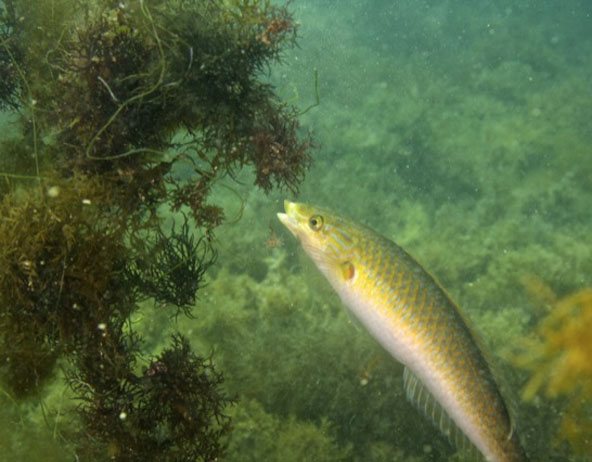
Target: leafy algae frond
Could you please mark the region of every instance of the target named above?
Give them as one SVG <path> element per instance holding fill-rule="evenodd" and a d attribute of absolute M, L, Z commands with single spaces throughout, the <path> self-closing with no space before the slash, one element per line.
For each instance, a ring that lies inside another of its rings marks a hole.
<path fill-rule="evenodd" d="M 523 392 L 524 399 L 532 399 L 541 388 L 549 398 L 562 396 L 567 398 L 567 407 L 563 416 L 558 436 L 568 441 L 576 454 L 589 457 L 592 450 L 592 343 L 589 338 L 592 327 L 592 289 L 585 289 L 559 301 L 549 314 L 541 323 L 538 329 L 540 340 L 533 341 L 528 352 L 516 358 L 518 365 L 530 371 L 532 375 Z"/>

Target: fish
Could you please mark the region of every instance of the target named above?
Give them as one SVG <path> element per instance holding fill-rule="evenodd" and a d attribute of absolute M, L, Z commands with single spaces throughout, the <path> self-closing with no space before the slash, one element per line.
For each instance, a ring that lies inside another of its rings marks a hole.
<path fill-rule="evenodd" d="M 404 365 L 403 381 L 407 397 L 471 460 L 484 460 L 488 462 L 525 462 L 529 460 L 516 431 L 514 413 L 506 398 L 486 351 L 468 320 L 437 280 L 401 247 L 372 229 L 326 209 L 286 200 L 283 213 L 276 214 L 280 221 L 297 239 L 305 251 L 338 294 L 343 303 L 386 351 L 396 360 Z"/>

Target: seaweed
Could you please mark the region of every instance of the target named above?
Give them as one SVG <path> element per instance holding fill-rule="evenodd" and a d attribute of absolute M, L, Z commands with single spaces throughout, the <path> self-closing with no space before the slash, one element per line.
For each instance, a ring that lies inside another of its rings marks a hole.
<path fill-rule="evenodd" d="M 541 322 L 538 329 L 539 339 L 532 339 L 526 343 L 524 352 L 515 358 L 516 365 L 531 372 L 531 377 L 522 392 L 524 399 L 532 400 L 541 389 L 550 398 L 565 397 L 558 435 L 558 439 L 568 441 L 574 452 L 581 457 L 589 455 L 592 448 L 589 437 L 592 426 L 592 365 L 589 360 L 592 355 L 592 345 L 589 339 L 589 333 L 592 326 L 592 289 L 584 289 L 558 301 L 547 316 Z"/>
<path fill-rule="evenodd" d="M 312 146 L 312 140 L 298 141 L 296 135 L 298 128 L 295 110 L 291 112 L 282 107 L 279 111 L 270 107 L 259 122 L 252 135 L 253 151 L 251 155 L 256 168 L 256 178 L 255 183 L 265 191 L 270 191 L 274 186 L 287 188 L 293 193 L 297 193 L 297 185 L 302 181 L 305 169 L 309 164 L 309 157 L 307 152 Z"/>
<path fill-rule="evenodd" d="M 50 190 L 51 194 L 41 204 L 35 192 L 24 194 L 19 197 L 8 194 L 0 205 L 0 240 L 9 243 L 0 250 L 0 352 L 7 360 L 2 363 L 3 374 L 17 394 L 26 394 L 34 391 L 30 384 L 42 382 L 42 377 L 48 374 L 58 354 L 73 352 L 102 323 L 112 318 L 126 318 L 134 307 L 120 274 L 129 251 L 124 244 L 124 227 L 122 222 L 109 222 L 99 207 L 93 205 L 93 201 L 100 201 L 100 196 L 108 194 L 92 183 L 78 178 L 65 181 L 56 181 Z"/>
<path fill-rule="evenodd" d="M 19 96 L 21 91 L 21 82 L 19 74 L 18 65 L 23 65 L 23 51 L 21 48 L 19 40 L 19 22 L 11 1 L 5 1 L 0 10 L 0 109 L 7 109 L 18 110 L 20 106 Z"/>
<path fill-rule="evenodd" d="M 171 304 L 177 307 L 177 316 L 181 310 L 186 316 L 190 316 L 194 304 L 197 291 L 204 286 L 204 276 L 207 269 L 215 263 L 217 254 L 206 237 L 202 236 L 195 240 L 189 225 L 187 217 L 184 215 L 184 221 L 179 232 L 176 231 L 174 221 L 170 233 L 165 234 L 160 230 L 152 232 L 136 245 L 137 249 L 144 248 L 139 256 L 131 260 L 126 267 L 125 277 L 130 284 L 137 292 L 136 300 L 152 298 L 158 303 Z"/>
<path fill-rule="evenodd" d="M 129 361 L 130 355 L 117 356 L 117 352 L 105 351 L 99 361 L 108 368 L 117 363 L 119 368 L 106 374 L 95 375 L 96 365 L 89 368 L 79 367 L 67 379 L 81 401 L 78 411 L 84 430 L 77 435 L 67 435 L 77 443 L 76 452 L 78 458 L 97 460 L 134 461 L 156 460 L 161 461 L 213 461 L 222 454 L 224 447 L 222 440 L 231 430 L 230 419 L 224 412 L 225 408 L 234 402 L 219 389 L 224 377 L 214 368 L 211 360 L 196 356 L 192 351 L 187 340 L 179 334 L 172 338 L 172 345 L 150 361 L 142 374 L 135 374 Z"/>
<path fill-rule="evenodd" d="M 230 421 L 222 412 L 231 402 L 222 392 L 222 378 L 211 361 L 194 354 L 180 335 L 139 374 L 144 346 L 131 321 L 146 298 L 178 308 L 175 314 L 191 315 L 206 272 L 215 263 L 214 229 L 224 221 L 224 209 L 209 200 L 214 186 L 223 177 L 234 179 L 239 168 L 252 167 L 256 185 L 267 193 L 274 187 L 296 191 L 310 162 L 311 137 L 299 133 L 296 110 L 279 100 L 263 74 L 296 40 L 297 26 L 287 8 L 260 1 L 78 1 L 56 0 L 34 4 L 27 0 L 9 0 L 0 14 L 0 108 L 10 110 L 17 136 L 0 143 L 2 187 L 0 213 L 0 337 L 0 380 L 16 400 L 43 395 L 43 386 L 55 375 L 57 362 L 68 363 L 67 382 L 78 398 L 82 429 L 61 431 L 78 457 L 115 460 L 213 460 L 223 453 L 222 439 L 230 430 Z M 183 212 L 183 224 L 165 232 L 163 210 Z M 186 173 L 181 180 L 172 173 L 183 168 Z"/>
<path fill-rule="evenodd" d="M 156 210 L 157 204 L 171 200 L 175 207 L 189 206 L 197 225 L 218 226 L 224 217 L 220 208 L 211 203 L 202 209 L 215 181 L 226 175 L 234 176 L 237 169 L 250 165 L 256 173 L 255 184 L 267 192 L 274 186 L 296 191 L 311 160 L 308 150 L 313 144 L 310 134 L 300 135 L 297 118 L 300 113 L 276 96 L 273 86 L 261 79 L 263 73 L 272 63 L 280 61 L 283 51 L 296 43 L 297 25 L 286 8 L 265 2 L 192 2 L 169 0 L 150 3 L 138 2 L 85 1 L 72 5 L 57 1 L 33 10 L 24 0 L 11 1 L 15 17 L 26 18 L 19 27 L 20 41 L 4 41 L 3 51 L 9 53 L 9 43 L 22 44 L 23 55 L 13 53 L 4 59 L 18 85 L 12 98 L 22 103 L 22 123 L 32 123 L 35 161 L 39 165 L 49 163 L 65 177 L 79 170 L 85 174 L 100 174 L 120 192 L 120 207 L 127 213 Z M 180 185 L 169 173 L 174 164 L 188 160 L 193 163 L 193 174 Z M 180 130 L 185 133 L 184 143 L 172 142 Z M 2 25 L 10 27 L 9 15 L 4 15 Z M 180 155 L 170 156 L 171 149 L 181 150 Z M 41 139 L 51 141 L 41 146 Z"/>
<path fill-rule="evenodd" d="M 278 102 L 271 85 L 258 81 L 258 75 L 272 62 L 280 59 L 282 50 L 295 42 L 296 24 L 285 8 L 273 6 L 267 2 L 189 2 L 169 0 L 153 4 L 100 2 L 98 6 L 87 5 L 83 16 L 58 33 L 51 53 L 41 62 L 39 72 L 53 76 L 42 89 L 36 86 L 35 107 L 41 130 L 55 132 L 58 150 L 52 149 L 51 155 L 67 169 L 81 169 L 86 172 L 114 172 L 113 179 L 119 187 L 138 187 L 137 177 L 149 166 L 169 161 L 164 151 L 174 146 L 171 138 L 180 128 L 188 131 L 190 140 L 183 144 L 184 151 L 201 164 L 192 181 L 199 183 L 204 176 L 211 180 L 248 164 L 254 165 L 257 175 L 256 184 L 268 192 L 271 188 L 271 180 L 294 191 L 310 159 L 306 149 L 311 146 L 311 140 L 298 141 L 297 113 Z M 175 182 L 164 173 L 153 181 Z"/>

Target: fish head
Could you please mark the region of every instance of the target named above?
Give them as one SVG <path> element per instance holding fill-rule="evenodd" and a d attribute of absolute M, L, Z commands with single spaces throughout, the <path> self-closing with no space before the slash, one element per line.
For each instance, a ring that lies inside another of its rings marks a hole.
<path fill-rule="evenodd" d="M 285 200 L 284 205 L 285 213 L 278 213 L 278 218 L 294 236 L 298 239 L 306 253 L 310 256 L 320 270 L 331 280 L 338 278 L 352 279 L 355 275 L 353 262 L 356 257 L 357 244 L 361 237 L 348 220 L 328 210 L 308 204 L 293 202 Z"/>

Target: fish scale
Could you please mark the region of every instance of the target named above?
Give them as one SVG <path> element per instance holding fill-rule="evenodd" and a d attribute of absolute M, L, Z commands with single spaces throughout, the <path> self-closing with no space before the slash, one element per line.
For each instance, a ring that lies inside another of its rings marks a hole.
<path fill-rule="evenodd" d="M 299 240 L 306 251 L 337 292 L 344 303 L 384 348 L 396 359 L 405 365 L 404 381 L 407 395 L 450 439 L 474 458 L 494 462 L 524 462 L 529 460 L 521 446 L 506 404 L 484 351 L 458 308 L 434 278 L 399 246 L 372 230 L 327 210 L 304 204 L 285 201 L 285 213 L 278 214 L 279 219 Z"/>

